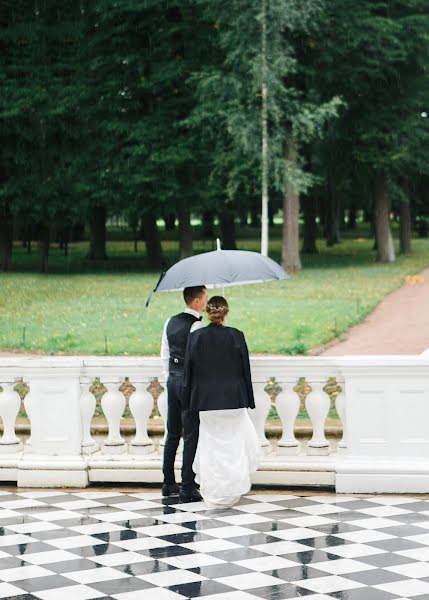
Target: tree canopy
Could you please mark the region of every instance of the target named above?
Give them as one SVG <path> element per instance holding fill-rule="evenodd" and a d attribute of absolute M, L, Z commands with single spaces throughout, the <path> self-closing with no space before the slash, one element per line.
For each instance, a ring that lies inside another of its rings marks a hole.
<path fill-rule="evenodd" d="M 234 231 L 237 218 L 246 221 L 250 212 L 256 225 L 265 175 L 272 211 L 283 209 L 283 264 L 290 269 L 300 269 L 300 222 L 304 222 L 304 251 L 316 251 L 317 227 L 331 245 L 340 241 L 342 227 L 353 227 L 359 209 L 373 224 L 378 260 L 390 262 L 395 258 L 390 229 L 391 210 L 401 218 L 401 251 L 410 250 L 411 228 L 428 219 L 429 82 L 429 7 L 426 0 L 363 0 L 355 4 L 344 0 L 145 0 L 65 0 L 59 4 L 51 0 L 4 0 L 0 8 L 0 130 L 2 159 L 0 165 L 0 267 L 10 268 L 13 239 L 38 240 L 41 246 L 41 269 L 47 271 L 49 246 L 54 236 L 68 242 L 76 231 L 87 227 L 91 240 L 88 256 L 93 260 L 105 260 L 105 220 L 118 214 L 127 219 L 137 238 L 144 236 L 150 263 L 158 267 L 163 260 L 156 220 L 164 217 L 167 228 L 177 222 L 182 257 L 192 253 L 191 215 L 199 215 L 208 229 L 215 215 L 220 221 L 225 247 L 235 247 Z M 266 92 L 267 157 L 264 163 L 262 151 L 263 88 Z"/>

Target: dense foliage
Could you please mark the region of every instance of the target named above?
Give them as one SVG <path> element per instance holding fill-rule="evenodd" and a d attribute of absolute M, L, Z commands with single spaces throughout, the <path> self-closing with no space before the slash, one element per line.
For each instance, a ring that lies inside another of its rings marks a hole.
<path fill-rule="evenodd" d="M 392 213 L 400 220 L 400 250 L 408 252 L 413 228 L 427 235 L 429 208 L 428 190 L 429 92 L 429 6 L 426 0 L 288 0 L 114 0 L 3 0 L 0 7 L 0 268 L 10 268 L 14 240 L 22 241 L 30 252 L 32 239 L 41 243 L 41 269 L 47 271 L 49 247 L 54 240 L 64 246 L 90 232 L 89 260 L 106 260 L 106 220 L 119 215 L 127 221 L 136 239 L 145 239 L 150 265 L 159 266 L 163 260 L 157 221 L 163 217 L 167 230 L 176 227 L 182 256 L 192 254 L 191 215 L 202 218 L 204 234 L 211 237 L 214 219 L 219 219 L 224 247 L 235 247 L 235 227 L 238 222 L 259 226 L 262 178 L 266 168 L 271 215 L 283 208 L 283 264 L 290 269 L 300 269 L 299 222 L 303 223 L 303 251 L 314 252 L 316 235 L 323 234 L 330 245 L 340 242 L 341 228 L 353 228 L 358 216 L 372 222 L 378 261 L 392 262 L 395 258 L 390 228 Z M 267 88 L 266 119 L 269 156 L 265 164 L 261 155 L 262 87 Z"/>

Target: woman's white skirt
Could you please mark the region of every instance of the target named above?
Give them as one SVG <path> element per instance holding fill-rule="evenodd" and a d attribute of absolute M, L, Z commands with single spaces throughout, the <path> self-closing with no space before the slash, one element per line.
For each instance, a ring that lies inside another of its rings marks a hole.
<path fill-rule="evenodd" d="M 247 493 L 251 488 L 251 474 L 257 470 L 261 456 L 261 450 L 259 440 L 247 409 L 238 409 L 203 411 L 199 412 L 200 420 L 199 440 L 193 467 L 202 497 L 209 508 L 222 508 L 229 507 L 238 502 L 240 496 Z"/>

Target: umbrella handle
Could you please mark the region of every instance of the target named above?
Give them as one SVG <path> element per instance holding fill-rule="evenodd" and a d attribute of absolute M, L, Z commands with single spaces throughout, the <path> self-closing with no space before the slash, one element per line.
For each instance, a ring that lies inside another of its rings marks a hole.
<path fill-rule="evenodd" d="M 158 281 L 155 287 L 152 292 L 147 299 L 145 305 L 146 309 L 148 307 L 152 297 L 157 290 L 160 284 L 166 273 L 164 271 L 160 276 Z"/>

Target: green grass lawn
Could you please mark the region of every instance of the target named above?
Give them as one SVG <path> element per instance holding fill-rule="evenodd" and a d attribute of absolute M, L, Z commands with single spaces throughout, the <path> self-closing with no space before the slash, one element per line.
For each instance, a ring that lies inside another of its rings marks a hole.
<path fill-rule="evenodd" d="M 145 258 L 143 253 L 133 254 L 131 242 L 108 242 L 109 259 L 103 270 L 77 273 L 89 267 L 84 258 L 87 243 L 72 245 L 69 257 L 65 258 L 59 250 L 53 249 L 50 261 L 53 272 L 47 275 L 26 272 L 37 254 L 27 256 L 21 248 L 15 248 L 14 256 L 15 272 L 0 275 L 0 349 L 17 349 L 55 353 L 114 354 L 155 354 L 159 352 L 162 327 L 166 318 L 182 309 L 183 303 L 180 293 L 156 294 L 149 308 L 145 309 L 144 302 L 158 279 L 158 273 L 143 271 Z M 320 242 L 320 255 L 303 257 L 303 270 L 290 281 L 266 284 L 228 288 L 226 294 L 231 309 L 228 324 L 244 330 L 252 353 L 299 353 L 324 343 L 363 319 L 390 292 L 402 284 L 406 275 L 415 274 L 429 264 L 429 240 L 413 240 L 413 253 L 398 258 L 396 263 L 389 265 L 375 264 L 371 240 L 361 237 L 351 238 L 330 249 Z M 173 260 L 178 251 L 176 242 L 164 241 L 164 247 L 167 258 Z M 258 250 L 258 239 L 244 239 L 239 242 L 239 248 Z M 270 248 L 271 257 L 279 261 L 281 240 L 273 239 Z M 197 251 L 212 249 L 211 242 L 196 242 Z M 128 272 L 117 271 L 126 265 Z"/>

